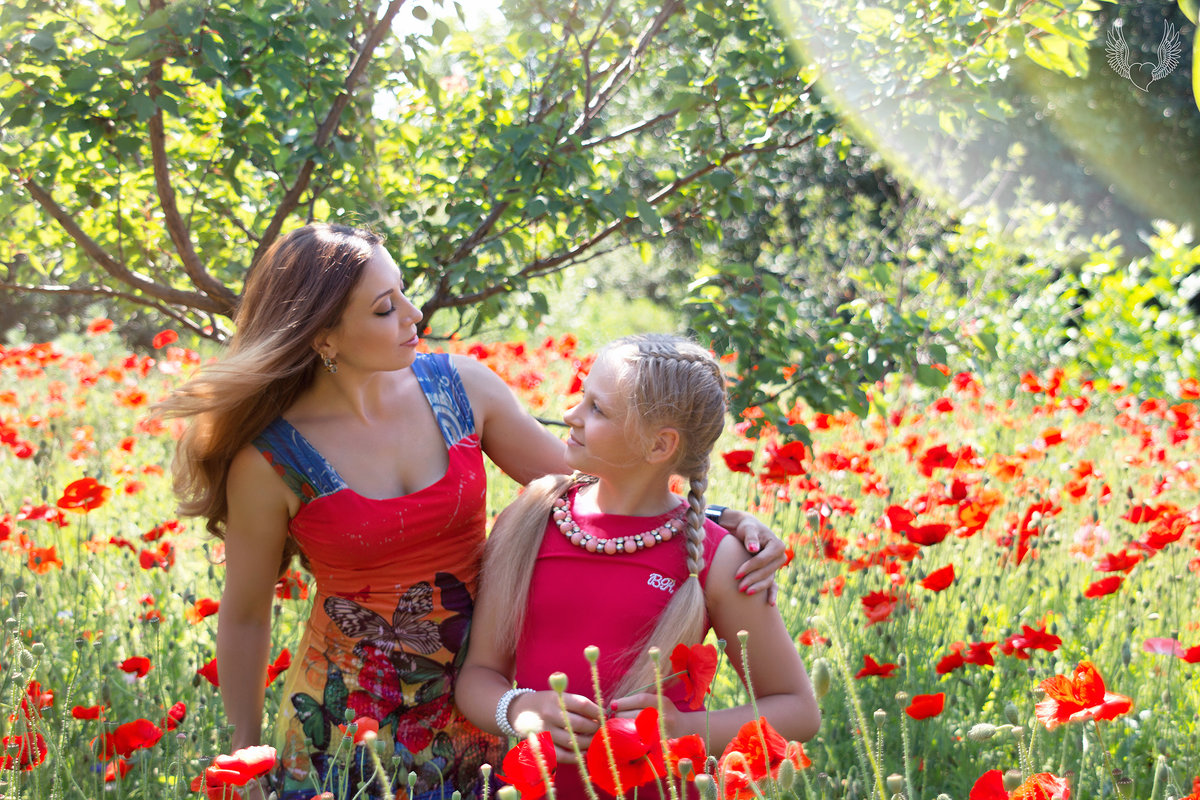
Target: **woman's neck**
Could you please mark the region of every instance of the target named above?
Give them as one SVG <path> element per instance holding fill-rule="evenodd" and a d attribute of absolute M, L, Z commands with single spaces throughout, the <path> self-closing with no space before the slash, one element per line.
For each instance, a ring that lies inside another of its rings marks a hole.
<path fill-rule="evenodd" d="M 670 474 L 649 480 L 639 479 L 616 481 L 601 478 L 593 485 L 582 490 L 580 494 L 585 508 L 592 508 L 606 514 L 652 517 L 670 512 L 679 504 L 679 498 L 670 491 L 669 482 Z"/>

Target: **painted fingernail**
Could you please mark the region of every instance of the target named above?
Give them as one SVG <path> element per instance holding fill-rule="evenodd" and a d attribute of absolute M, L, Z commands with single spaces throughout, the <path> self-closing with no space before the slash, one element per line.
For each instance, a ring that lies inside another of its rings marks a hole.
<path fill-rule="evenodd" d="M 753 595 L 755 594 L 755 590 L 751 588 L 751 589 L 746 590 L 748 595 Z"/>

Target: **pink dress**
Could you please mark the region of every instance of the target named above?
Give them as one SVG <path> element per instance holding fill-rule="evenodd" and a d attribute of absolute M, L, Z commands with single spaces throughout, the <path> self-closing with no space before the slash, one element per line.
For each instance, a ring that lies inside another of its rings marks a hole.
<path fill-rule="evenodd" d="M 530 587 L 528 611 L 515 656 L 516 685 L 537 690 L 549 689 L 548 676 L 555 671 L 567 674 L 567 692 L 594 698 L 589 665 L 582 651 L 592 644 L 600 649 L 598 668 L 602 693 L 606 700 L 637 655 L 636 649 L 667 604 L 675 588 L 688 577 L 684 535 L 677 535 L 668 542 L 629 554 L 606 555 L 591 553 L 571 543 L 550 520 L 537 556 Z M 655 517 L 643 517 L 579 512 L 572 503 L 572 515 L 583 530 L 602 539 L 638 534 L 665 522 L 674 512 Z M 586 797 L 579 772 L 574 766 L 560 765 L 555 775 L 555 789 L 559 800 L 581 800 Z M 703 570 L 699 576 L 703 586 L 714 554 L 726 530 L 707 520 Z M 665 691 L 666 697 L 683 709 L 681 687 L 677 681 Z"/>
<path fill-rule="evenodd" d="M 276 744 L 281 762 L 276 781 L 280 800 L 305 800 L 326 789 L 339 798 L 379 796 L 373 764 L 361 748 L 337 747 L 342 735 L 337 726 L 362 715 L 380 722 L 379 738 L 387 743 L 387 775 L 405 798 L 409 770 L 418 774 L 411 800 L 449 800 L 455 788 L 468 797 L 480 789 L 479 765 L 500 762 L 503 742 L 477 728 L 459 713 L 451 697 L 456 673 L 466 652 L 465 641 L 472 613 L 486 519 L 484 464 L 469 400 L 446 355 L 420 355 L 412 367 L 442 431 L 450 462 L 446 474 L 432 486 L 408 495 L 380 500 L 359 496 L 298 431 L 279 417 L 253 442 L 304 504 L 289 526 L 317 583 L 313 606 L 284 687 L 284 699 L 276 719 Z M 360 779 L 371 781 L 367 792 L 357 793 Z"/>

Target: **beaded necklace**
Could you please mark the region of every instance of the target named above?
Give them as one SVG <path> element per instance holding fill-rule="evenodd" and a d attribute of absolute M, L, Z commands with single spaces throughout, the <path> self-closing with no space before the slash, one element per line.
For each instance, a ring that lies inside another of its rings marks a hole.
<path fill-rule="evenodd" d="M 572 516 L 569 497 L 570 487 L 567 492 L 554 500 L 552 510 L 552 518 L 559 529 L 572 544 L 593 553 L 612 555 L 620 553 L 632 553 L 653 547 L 660 543 L 669 541 L 676 534 L 683 530 L 682 519 L 677 514 L 653 529 L 641 533 L 607 539 L 600 539 L 582 530 Z"/>

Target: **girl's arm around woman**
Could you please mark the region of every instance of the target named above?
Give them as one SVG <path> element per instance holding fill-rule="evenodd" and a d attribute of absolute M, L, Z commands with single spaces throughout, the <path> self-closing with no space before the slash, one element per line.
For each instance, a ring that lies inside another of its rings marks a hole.
<path fill-rule="evenodd" d="M 813 737 L 819 728 L 821 717 L 817 701 L 803 662 L 777 608 L 766 606 L 761 596 L 750 596 L 738 591 L 734 576 L 744 556 L 740 543 L 730 535 L 720 541 L 706 580 L 705 599 L 710 620 L 716 635 L 727 643 L 725 652 L 745 683 L 748 672 L 758 710 L 784 738 L 803 742 Z M 710 751 L 719 754 L 736 735 L 740 727 L 755 717 L 751 704 L 711 711 L 707 716 L 705 711 L 679 711 L 668 701 L 664 710 L 667 734 L 673 738 L 695 733 L 704 736 L 708 725 Z M 657 697 L 651 693 L 641 693 L 616 700 L 613 705 L 619 716 L 632 718 L 644 707 L 657 706 Z M 741 653 L 738 631 L 747 632 L 746 654 Z"/>

